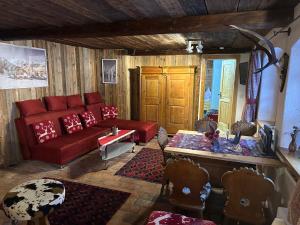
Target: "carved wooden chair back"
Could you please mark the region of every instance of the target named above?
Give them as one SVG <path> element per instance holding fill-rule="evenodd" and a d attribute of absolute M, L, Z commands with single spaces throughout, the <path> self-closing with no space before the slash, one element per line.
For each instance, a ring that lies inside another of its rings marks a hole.
<path fill-rule="evenodd" d="M 195 129 L 196 131 L 204 133 L 207 132 L 211 131 L 211 127 L 212 128 L 215 130 L 217 129 L 218 125 L 215 121 L 211 120 L 207 119 L 209 118 L 203 118 L 205 119 L 200 119 L 195 122 Z"/>
<path fill-rule="evenodd" d="M 164 159 L 164 165 L 166 165 L 166 158 L 164 150 L 166 146 L 168 143 L 168 135 L 166 129 L 165 129 L 162 127 L 160 127 L 158 132 L 158 136 L 157 140 L 160 147 L 162 151 Z"/>
<path fill-rule="evenodd" d="M 251 168 L 242 168 L 240 169 L 226 172 L 222 177 L 222 183 L 225 189 L 227 196 L 227 201 L 225 205 L 224 211 L 225 217 L 252 224 L 265 224 L 266 221 L 264 211 L 264 204 L 269 197 L 274 193 L 274 185 L 273 181 L 261 174 Z"/>
<path fill-rule="evenodd" d="M 240 121 L 236 121 L 238 122 L 233 123 L 231 127 L 231 133 L 235 135 L 236 133 L 240 131 L 242 136 L 252 136 L 256 133 L 257 129 L 256 124 L 252 122 Z"/>
<path fill-rule="evenodd" d="M 168 161 L 167 165 L 164 172 L 163 183 L 171 182 L 173 185 L 172 191 L 168 197 L 170 202 L 180 207 L 181 206 L 184 208 L 200 209 L 204 208 L 205 203 L 200 197 L 200 192 L 203 191 L 204 186 L 208 183 L 209 179 L 209 175 L 207 171 L 203 168 L 189 159 L 179 158 L 181 159 L 175 159 Z"/>

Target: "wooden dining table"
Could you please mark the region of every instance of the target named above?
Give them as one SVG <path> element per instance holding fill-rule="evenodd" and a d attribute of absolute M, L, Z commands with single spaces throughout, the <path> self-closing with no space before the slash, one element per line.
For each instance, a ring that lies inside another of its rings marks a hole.
<path fill-rule="evenodd" d="M 180 147 L 172 145 L 172 139 L 169 143 L 164 150 L 167 155 L 174 156 L 178 156 L 178 155 L 191 158 L 199 163 L 202 167 L 206 168 L 210 175 L 211 182 L 216 186 L 221 186 L 221 178 L 224 173 L 235 168 L 246 167 L 251 167 L 255 169 L 261 170 L 265 167 L 282 167 L 283 165 L 281 161 L 275 156 L 273 157 L 244 155 L 232 153 L 223 153 L 222 151 L 216 152 L 205 149 L 201 149 L 201 142 L 199 145 L 199 149 L 191 148 L 185 148 L 181 146 Z M 203 133 L 195 131 L 179 130 L 173 138 L 174 140 L 176 137 L 176 135 L 204 135 Z M 241 140 L 250 140 L 257 141 L 257 138 L 253 137 L 243 136 L 242 135 Z M 233 138 L 235 136 L 230 135 L 229 138 Z M 219 147 L 222 148 L 222 145 Z"/>

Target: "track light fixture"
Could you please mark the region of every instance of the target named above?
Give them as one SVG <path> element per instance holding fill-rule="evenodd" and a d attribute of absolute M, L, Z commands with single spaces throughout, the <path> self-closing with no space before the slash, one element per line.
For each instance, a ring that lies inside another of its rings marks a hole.
<path fill-rule="evenodd" d="M 194 50 L 196 50 L 196 52 L 200 54 L 203 53 L 203 44 L 201 40 L 197 40 L 193 39 L 194 40 L 187 40 L 187 44 L 186 51 L 189 53 L 194 53 Z"/>

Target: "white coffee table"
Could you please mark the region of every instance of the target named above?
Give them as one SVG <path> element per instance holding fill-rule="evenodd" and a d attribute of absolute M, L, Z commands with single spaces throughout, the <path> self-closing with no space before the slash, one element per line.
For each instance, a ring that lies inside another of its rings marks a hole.
<path fill-rule="evenodd" d="M 118 134 L 114 135 L 111 133 L 108 134 L 99 138 L 98 139 L 98 144 L 100 152 L 101 158 L 105 161 L 106 169 L 107 167 L 107 161 L 120 155 L 131 150 L 133 153 L 135 145 L 134 140 L 134 136 L 135 130 L 119 130 Z M 130 139 L 130 142 L 120 142 L 123 140 L 127 140 L 125 139 Z"/>

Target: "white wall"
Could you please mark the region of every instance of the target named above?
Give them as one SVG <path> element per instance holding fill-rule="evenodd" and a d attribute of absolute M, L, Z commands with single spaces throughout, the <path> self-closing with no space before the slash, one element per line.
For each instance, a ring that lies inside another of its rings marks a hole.
<path fill-rule="evenodd" d="M 287 78 L 285 88 L 282 93 L 279 92 L 278 75 L 279 77 L 277 68 L 271 67 L 263 72 L 262 92 L 261 93 L 262 97 L 258 113 L 260 119 L 275 120 L 275 123 L 278 135 L 279 146 L 287 148 L 290 141 L 290 132 L 292 131 L 292 127 L 295 125 L 300 127 L 300 40 L 300 18 L 293 22 L 286 28 L 291 27 L 292 31 L 289 37 L 286 33 L 279 34 L 271 39 L 274 46 L 281 49 L 285 52 L 290 55 L 290 60 Z M 294 18 L 300 15 L 300 2 L 295 8 Z M 272 30 L 267 36 L 267 39 L 274 35 Z M 298 140 L 300 145 L 300 137 L 299 135 Z"/>
<path fill-rule="evenodd" d="M 280 87 L 280 68 L 276 65 L 271 65 L 263 71 L 261 81 L 261 90 L 259 98 L 258 111 L 257 119 L 260 120 L 274 122 L 276 121 L 277 107 L 277 103 L 278 95 Z M 283 54 L 284 53 L 282 49 L 276 46 L 275 50 L 277 58 L 280 59 Z M 263 60 L 263 65 L 265 65 L 266 64 L 268 60 L 267 56 L 265 56 Z"/>

